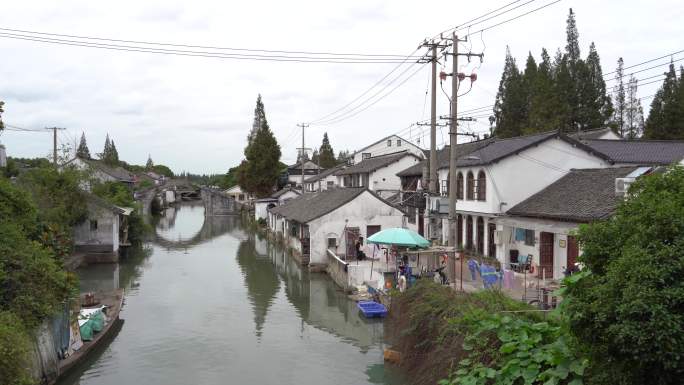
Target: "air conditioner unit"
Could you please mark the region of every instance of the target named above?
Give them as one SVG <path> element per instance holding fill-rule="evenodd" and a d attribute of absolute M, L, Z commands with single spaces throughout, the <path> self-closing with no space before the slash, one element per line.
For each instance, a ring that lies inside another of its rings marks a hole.
<path fill-rule="evenodd" d="M 615 181 L 615 192 L 617 196 L 625 196 L 631 184 L 634 182 L 635 178 L 616 178 Z"/>

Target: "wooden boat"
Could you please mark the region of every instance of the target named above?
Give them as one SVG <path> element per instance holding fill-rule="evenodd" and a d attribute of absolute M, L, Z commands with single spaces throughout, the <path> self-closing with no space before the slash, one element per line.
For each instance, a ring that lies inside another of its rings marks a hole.
<path fill-rule="evenodd" d="M 94 334 L 92 341 L 84 341 L 81 348 L 59 362 L 58 380 L 66 375 L 80 364 L 96 350 L 107 343 L 110 339 L 109 337 L 114 334 L 115 330 L 120 327 L 123 322 L 119 317 L 119 314 L 123 305 L 124 293 L 124 289 L 118 289 L 114 291 L 106 294 L 96 293 L 95 298 L 100 304 L 106 306 L 106 314 L 108 321 L 100 332 Z"/>

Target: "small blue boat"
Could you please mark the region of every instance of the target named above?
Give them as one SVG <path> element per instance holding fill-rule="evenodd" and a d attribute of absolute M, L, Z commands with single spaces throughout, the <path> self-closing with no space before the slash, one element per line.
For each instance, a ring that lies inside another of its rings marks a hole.
<path fill-rule="evenodd" d="M 374 318 L 378 317 L 381 318 L 387 316 L 387 309 L 383 304 L 372 301 L 361 301 L 357 303 L 357 306 L 366 318 Z"/>

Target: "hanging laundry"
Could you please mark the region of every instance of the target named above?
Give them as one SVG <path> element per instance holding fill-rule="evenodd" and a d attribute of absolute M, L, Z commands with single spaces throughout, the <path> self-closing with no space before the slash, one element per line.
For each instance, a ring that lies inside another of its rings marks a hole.
<path fill-rule="evenodd" d="M 503 287 L 507 289 L 513 289 L 514 273 L 512 270 L 509 270 L 505 269 L 503 273 L 504 274 L 503 279 Z"/>
<path fill-rule="evenodd" d="M 467 264 L 471 274 L 471 278 L 473 281 L 477 280 L 477 273 L 479 272 L 480 268 L 478 262 L 474 260 L 470 259 Z"/>

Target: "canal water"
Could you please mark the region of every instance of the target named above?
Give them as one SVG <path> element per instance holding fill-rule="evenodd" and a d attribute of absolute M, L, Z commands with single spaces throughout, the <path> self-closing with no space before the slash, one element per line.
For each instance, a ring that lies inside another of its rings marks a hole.
<path fill-rule="evenodd" d="M 113 340 L 90 358 L 81 368 L 58 384 L 62 385 L 179 384 L 342 384 L 403 384 L 398 373 L 383 365 L 383 323 L 364 319 L 359 313 L 354 302 L 348 299 L 325 274 L 307 273 L 285 252 L 246 230 L 238 217 L 205 217 L 202 205 L 182 205 L 168 210 L 156 225 L 155 237 L 140 250 L 135 251 L 118 265 L 92 265 L 79 270 L 82 291 L 123 287 L 127 293 L 121 316 L 125 321 Z"/>

